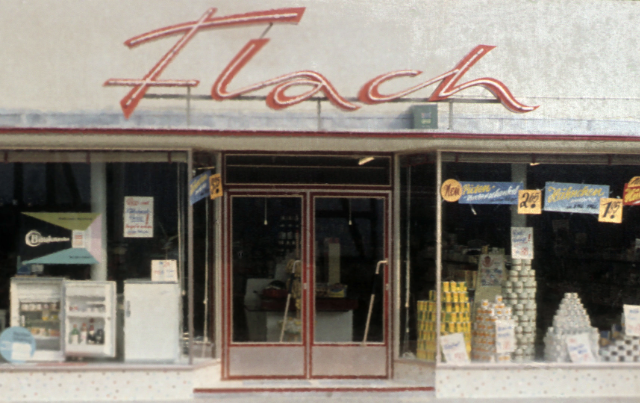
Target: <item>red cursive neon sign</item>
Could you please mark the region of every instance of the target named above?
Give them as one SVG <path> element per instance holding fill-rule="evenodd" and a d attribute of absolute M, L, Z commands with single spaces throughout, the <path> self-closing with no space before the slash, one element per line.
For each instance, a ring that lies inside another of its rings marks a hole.
<path fill-rule="evenodd" d="M 297 24 L 301 19 L 305 8 L 288 8 L 246 13 L 214 18 L 217 9 L 213 8 L 206 11 L 199 20 L 174 25 L 149 32 L 125 41 L 125 45 L 131 48 L 152 40 L 175 35 L 182 35 L 170 49 L 142 79 L 110 79 L 105 82 L 104 86 L 128 86 L 133 87 L 120 103 L 126 119 L 131 115 L 150 87 L 196 87 L 200 81 L 195 79 L 159 79 L 160 75 L 179 53 L 199 31 L 216 28 L 261 24 L 288 23 Z M 211 90 L 212 98 L 219 101 L 232 98 L 268 87 L 274 86 L 267 96 L 266 104 L 273 109 L 282 109 L 299 103 L 321 92 L 337 107 L 346 111 L 358 110 L 360 106 L 350 102 L 339 93 L 326 77 L 315 71 L 300 71 L 286 74 L 232 91 L 226 90 L 232 80 L 247 63 L 268 43 L 269 39 L 260 38 L 250 40 L 231 61 L 216 79 Z M 385 96 L 379 92 L 379 86 L 385 82 L 398 77 L 414 77 L 422 73 L 417 70 L 403 70 L 386 73 L 367 82 L 361 89 L 358 97 L 361 102 L 367 104 L 377 104 L 397 99 L 439 82 L 438 86 L 428 99 L 433 102 L 447 99 L 451 96 L 470 87 L 479 86 L 486 88 L 510 111 L 523 113 L 535 110 L 539 106 L 527 106 L 519 103 L 503 83 L 493 78 L 481 78 L 458 84 L 458 82 L 470 68 L 495 47 L 484 45 L 478 45 L 457 64 L 452 70 L 402 91 Z M 306 91 L 294 96 L 285 95 L 287 90 L 297 86 L 311 87 Z"/>

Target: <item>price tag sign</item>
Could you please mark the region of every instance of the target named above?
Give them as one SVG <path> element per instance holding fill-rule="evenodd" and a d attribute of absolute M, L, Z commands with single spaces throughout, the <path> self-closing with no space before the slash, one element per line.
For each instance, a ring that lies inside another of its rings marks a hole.
<path fill-rule="evenodd" d="M 497 320 L 495 323 L 495 328 L 496 340 L 495 338 L 496 353 L 500 354 L 503 353 L 510 353 L 516 350 L 515 335 L 515 327 L 513 321 L 509 320 Z"/>
<path fill-rule="evenodd" d="M 625 330 L 625 334 L 629 336 L 640 336 L 640 306 L 632 305 L 623 305 L 624 315 Z"/>
<path fill-rule="evenodd" d="M 512 259 L 533 259 L 533 228 L 529 227 L 511 227 L 511 241 L 512 247 L 511 253 Z"/>
<path fill-rule="evenodd" d="M 580 363 L 595 362 L 595 358 L 592 353 L 590 346 L 589 335 L 585 333 L 581 334 L 575 335 L 568 335 L 565 340 L 570 358 L 573 363 Z"/>
<path fill-rule="evenodd" d="M 447 363 L 462 364 L 467 364 L 470 362 L 468 356 L 464 339 L 463 333 L 457 333 L 453 334 L 447 335 L 439 337 L 443 354 Z"/>
<path fill-rule="evenodd" d="M 223 195 L 223 191 L 222 184 L 221 174 L 214 174 L 209 177 L 210 195 L 210 199 L 212 200 L 217 198 Z"/>
<path fill-rule="evenodd" d="M 607 198 L 600 198 L 600 207 L 598 221 L 601 222 L 618 223 L 622 222 L 623 199 Z"/>
<path fill-rule="evenodd" d="M 541 214 L 542 210 L 542 194 L 541 190 L 520 190 L 518 193 L 518 214 Z"/>

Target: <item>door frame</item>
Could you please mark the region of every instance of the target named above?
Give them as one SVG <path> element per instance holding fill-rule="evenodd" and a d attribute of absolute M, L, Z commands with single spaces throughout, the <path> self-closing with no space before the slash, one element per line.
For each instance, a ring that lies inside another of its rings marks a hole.
<path fill-rule="evenodd" d="M 391 282 L 393 272 L 392 225 L 392 190 L 357 189 L 341 189 L 307 186 L 299 188 L 288 187 L 283 189 L 275 190 L 252 186 L 235 186 L 226 190 L 222 202 L 222 281 L 221 287 L 222 299 L 223 326 L 222 355 L 222 380 L 258 379 L 298 379 L 329 378 L 348 379 L 361 378 L 365 379 L 390 378 L 392 374 L 393 334 L 393 288 Z M 313 252 L 314 206 L 313 200 L 317 197 L 351 197 L 384 199 L 384 226 L 383 232 L 384 252 L 387 262 L 383 282 L 384 295 L 383 310 L 384 342 L 370 345 L 384 347 L 386 360 L 384 371 L 384 375 L 358 375 L 312 376 L 312 361 L 313 347 L 319 348 L 337 346 L 350 348 L 361 346 L 358 342 L 342 343 L 315 343 L 312 336 L 313 326 L 312 321 L 315 298 L 314 257 Z M 231 205 L 232 197 L 252 197 L 300 197 L 302 205 L 301 212 L 301 243 L 302 277 L 303 287 L 302 291 L 303 307 L 302 318 L 304 329 L 301 343 L 232 342 L 233 316 L 232 283 L 232 212 Z M 253 374 L 247 375 L 231 373 L 232 349 L 237 351 L 244 350 L 257 353 L 265 348 L 272 353 L 279 349 L 284 352 L 302 349 L 303 354 L 303 371 L 297 375 L 277 374 Z"/>

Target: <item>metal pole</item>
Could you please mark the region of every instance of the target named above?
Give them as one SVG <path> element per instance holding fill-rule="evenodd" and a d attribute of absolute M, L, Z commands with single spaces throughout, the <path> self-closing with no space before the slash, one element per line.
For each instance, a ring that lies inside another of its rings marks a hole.
<path fill-rule="evenodd" d="M 223 197 L 217 198 L 214 202 L 214 255 L 215 263 L 213 268 L 214 272 L 214 315 L 213 319 L 214 323 L 214 340 L 215 358 L 220 358 L 222 351 L 222 321 L 223 317 L 222 302 L 222 249 L 221 245 L 222 233 L 222 221 Z M 222 153 L 216 153 L 216 173 L 224 174 L 222 171 Z"/>
<path fill-rule="evenodd" d="M 317 101 L 317 130 L 320 131 L 322 130 L 321 111 L 321 101 L 319 98 Z"/>
<path fill-rule="evenodd" d="M 186 119 L 187 127 L 191 126 L 190 125 L 190 114 L 191 94 L 191 87 L 187 87 L 186 106 L 187 104 L 186 113 Z"/>
<path fill-rule="evenodd" d="M 411 272 L 410 249 L 411 246 L 410 241 L 411 213 L 411 166 L 408 166 L 407 171 L 407 210 L 406 233 L 406 282 L 405 286 L 406 290 L 405 313 L 405 324 L 404 347 L 405 352 L 408 352 L 410 325 L 409 327 L 410 313 L 410 286 Z"/>
<path fill-rule="evenodd" d="M 453 102 L 451 101 L 449 101 L 449 130 L 453 130 Z"/>
<path fill-rule="evenodd" d="M 204 334 L 203 342 L 202 357 L 204 357 L 205 347 L 208 341 L 208 302 L 209 280 L 209 265 L 208 267 L 209 260 L 208 256 L 209 252 L 209 205 L 210 201 L 207 199 L 205 199 L 205 257 L 205 279 L 204 284 L 205 286 L 203 303 L 204 305 L 204 319 L 203 336 Z"/>
<path fill-rule="evenodd" d="M 194 304 L 193 295 L 194 291 L 193 280 L 194 271 L 193 264 L 193 210 L 192 206 L 189 202 L 188 207 L 188 235 L 187 239 L 188 259 L 188 316 L 189 346 L 189 365 L 193 365 L 193 345 L 194 323 Z M 193 178 L 193 153 L 192 149 L 188 149 L 188 173 L 187 184 Z M 179 196 L 183 197 L 186 196 L 182 194 Z"/>
<path fill-rule="evenodd" d="M 440 191 L 442 180 L 442 160 L 441 151 L 437 150 L 437 154 L 436 189 L 435 193 L 436 199 L 436 282 L 436 365 L 441 362 L 440 348 L 441 324 L 441 282 L 442 260 L 442 203 L 440 195 Z"/>
<path fill-rule="evenodd" d="M 398 358 L 400 355 L 400 343 L 402 338 L 400 325 L 402 301 L 401 300 L 401 269 L 402 263 L 400 239 L 401 235 L 401 230 L 400 226 L 401 218 L 401 209 L 400 202 L 401 198 L 400 161 L 400 157 L 397 153 L 394 157 L 394 169 L 393 192 L 392 202 L 393 208 L 393 236 L 391 244 L 393 248 L 394 265 L 393 282 L 393 358 Z"/>

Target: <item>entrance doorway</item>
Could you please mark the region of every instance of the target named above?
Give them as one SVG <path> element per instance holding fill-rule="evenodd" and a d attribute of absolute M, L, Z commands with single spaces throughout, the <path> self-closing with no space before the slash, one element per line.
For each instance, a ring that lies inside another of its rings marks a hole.
<path fill-rule="evenodd" d="M 388 378 L 390 371 L 389 266 L 389 192 L 324 191 L 312 190 L 277 192 L 232 189 L 225 196 L 224 297 L 225 329 L 223 363 L 224 379 L 261 378 Z"/>

